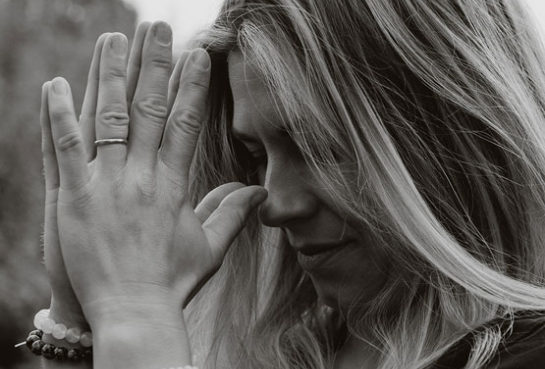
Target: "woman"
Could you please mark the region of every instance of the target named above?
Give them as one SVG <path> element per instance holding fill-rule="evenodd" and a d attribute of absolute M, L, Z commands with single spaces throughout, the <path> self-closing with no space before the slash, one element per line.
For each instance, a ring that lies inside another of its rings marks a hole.
<path fill-rule="evenodd" d="M 163 368 L 190 364 L 192 353 L 200 367 L 231 368 L 537 368 L 545 357 L 543 224 L 545 204 L 545 81 L 543 48 L 522 1 L 474 0 L 444 1 L 376 1 L 255 0 L 226 2 L 214 26 L 195 41 L 197 49 L 183 55 L 170 78 L 171 33 L 163 22 L 139 27 L 125 72 L 126 38 L 119 34 L 105 34 L 98 40 L 78 129 L 67 83 L 59 78 L 44 85 L 42 118 L 47 195 L 45 242 L 46 265 L 53 288 L 50 319 L 73 326 L 91 325 L 95 367 Z M 45 334 L 42 340 L 63 346 L 63 342 Z M 189 303 L 183 317 L 179 306 Z"/>

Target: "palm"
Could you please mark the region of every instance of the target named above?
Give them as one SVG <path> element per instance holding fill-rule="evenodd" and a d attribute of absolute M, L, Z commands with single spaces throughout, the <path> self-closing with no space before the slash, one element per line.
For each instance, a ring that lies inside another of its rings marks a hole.
<path fill-rule="evenodd" d="M 139 61 L 129 61 L 129 72 L 127 77 L 124 58 L 126 38 L 118 34 L 105 35 L 97 49 L 91 71 L 99 76 L 90 78 L 79 127 L 76 122 L 69 87 L 60 77 L 45 85 L 42 120 L 45 146 L 44 153 L 48 191 L 58 190 L 59 199 L 49 196 L 46 255 L 48 266 L 59 289 L 67 290 L 69 276 L 75 294 L 82 306 L 126 294 L 145 294 L 149 297 L 166 290 L 177 303 L 184 302 L 201 281 L 218 267 L 229 245 L 243 226 L 250 211 L 264 199 L 264 192 L 255 186 L 248 187 L 235 183 L 220 186 L 209 194 L 195 210 L 189 204 L 187 191 L 188 175 L 204 113 L 210 75 L 209 58 L 203 49 L 194 51 L 179 62 L 169 83 L 171 50 L 164 37 L 169 29 L 163 24 L 155 24 L 149 31 L 143 26 L 141 52 L 132 52 L 130 56 Z M 94 147 L 94 139 L 127 137 L 129 145 L 118 144 Z M 157 42 L 157 34 L 162 34 L 163 40 Z M 153 62 L 153 58 L 160 58 L 161 62 Z M 127 95 L 132 103 L 129 110 Z"/>

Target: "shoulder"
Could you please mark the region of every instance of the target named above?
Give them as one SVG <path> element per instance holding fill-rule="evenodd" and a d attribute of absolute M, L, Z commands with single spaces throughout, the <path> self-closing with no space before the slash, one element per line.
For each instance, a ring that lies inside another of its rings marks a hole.
<path fill-rule="evenodd" d="M 541 312 L 528 312 L 517 314 L 513 320 L 509 319 L 499 319 L 491 322 L 477 329 L 465 337 L 442 357 L 433 368 L 436 369 L 460 369 L 464 368 L 472 348 L 475 335 L 486 328 L 494 326 L 499 328 L 504 332 L 504 337 L 496 353 L 486 367 L 486 369 L 535 369 L 545 367 L 545 313 Z"/>

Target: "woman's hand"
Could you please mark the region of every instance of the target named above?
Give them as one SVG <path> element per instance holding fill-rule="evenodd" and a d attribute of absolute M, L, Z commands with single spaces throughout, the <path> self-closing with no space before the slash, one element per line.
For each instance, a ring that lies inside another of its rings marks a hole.
<path fill-rule="evenodd" d="M 44 259 L 52 291 L 50 313 L 55 320 L 74 326 L 84 327 L 87 323 L 69 280 L 62 255 L 59 240 L 57 220 L 57 203 L 59 183 L 59 178 L 55 152 L 50 129 L 48 106 L 48 81 L 42 88 L 42 100 L 40 116 L 42 131 L 42 150 L 44 154 L 44 165 L 46 194 L 45 199 L 44 243 Z M 95 46 L 88 76 L 88 82 L 84 98 L 79 122 L 86 147 L 86 151 L 89 155 L 88 160 L 91 166 L 96 153 L 93 145 L 95 134 L 95 114 L 98 91 L 100 57 L 108 32 L 98 38 Z M 137 81 L 140 67 L 142 49 L 145 36 L 151 25 L 148 21 L 139 25 L 135 33 L 128 65 L 128 101 L 131 101 Z M 173 77 L 179 79 L 179 69 Z"/>
<path fill-rule="evenodd" d="M 146 317 L 150 303 L 157 313 L 179 309 L 194 287 L 208 274 L 219 266 L 228 247 L 243 226 L 248 215 L 266 197 L 266 191 L 256 186 L 245 187 L 239 184 L 227 184 L 211 192 L 195 210 L 191 207 L 187 193 L 189 170 L 204 113 L 210 75 L 210 58 L 203 49 L 193 50 L 182 66 L 178 92 L 169 115 L 168 91 L 171 68 L 171 32 L 164 23 L 155 23 L 145 37 L 136 87 L 130 110 L 126 101 L 132 93 L 127 84 L 126 60 L 127 54 L 127 39 L 121 34 L 106 35 L 100 57 L 97 96 L 94 121 L 78 127 L 69 86 L 65 80 L 58 78 L 45 85 L 44 114 L 44 140 L 53 143 L 54 151 L 45 149 L 46 178 L 53 178 L 48 185 L 48 192 L 59 190 L 56 206 L 59 237 L 64 263 L 74 291 L 91 326 L 111 319 Z M 81 131 L 86 128 L 98 139 L 120 138 L 128 139 L 129 145 L 113 144 L 96 147 L 96 158 L 88 139 Z M 176 80 L 169 87 L 175 89 Z"/>

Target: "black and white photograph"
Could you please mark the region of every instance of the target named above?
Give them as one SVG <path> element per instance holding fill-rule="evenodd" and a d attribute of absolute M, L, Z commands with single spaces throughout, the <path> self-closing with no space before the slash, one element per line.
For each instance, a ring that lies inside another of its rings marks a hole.
<path fill-rule="evenodd" d="M 545 369 L 545 0 L 0 0 L 0 369 Z"/>

